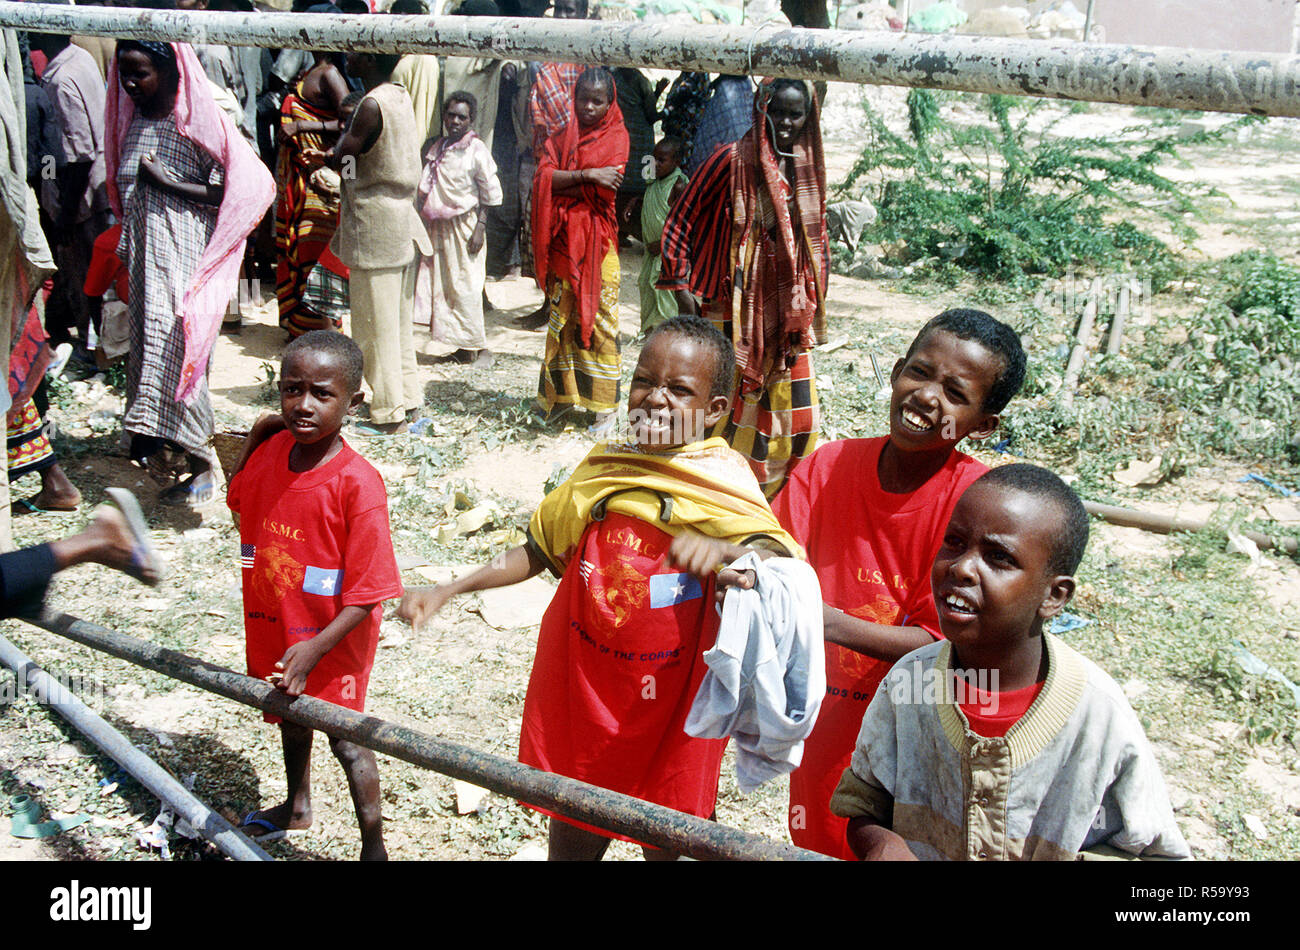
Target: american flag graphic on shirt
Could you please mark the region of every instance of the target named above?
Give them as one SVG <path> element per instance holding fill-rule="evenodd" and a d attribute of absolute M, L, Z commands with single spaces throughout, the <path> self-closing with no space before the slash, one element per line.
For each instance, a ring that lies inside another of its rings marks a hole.
<path fill-rule="evenodd" d="M 256 548 L 255 544 L 241 544 L 241 567 L 244 569 L 252 569 L 254 565 L 254 561 Z"/>

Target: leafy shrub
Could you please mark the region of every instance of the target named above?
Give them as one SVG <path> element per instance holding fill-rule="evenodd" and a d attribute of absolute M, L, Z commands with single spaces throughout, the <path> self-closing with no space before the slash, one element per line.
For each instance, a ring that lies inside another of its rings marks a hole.
<path fill-rule="evenodd" d="M 906 243 L 909 256 L 952 260 L 979 274 L 1020 283 L 1026 274 L 1059 274 L 1072 265 L 1148 268 L 1166 263 L 1171 253 L 1162 241 L 1124 218 L 1130 210 L 1156 214 L 1182 240 L 1196 236 L 1185 219 L 1196 214 L 1193 198 L 1214 193 L 1177 183 L 1158 173 L 1160 163 L 1176 157 L 1179 145 L 1219 138 L 1236 124 L 1180 140 L 1173 128 L 1174 118 L 1155 119 L 1106 137 L 1056 136 L 1052 129 L 1070 113 L 1063 112 L 1036 132 L 1029 123 L 1048 103 L 995 95 L 981 97 L 989 122 L 959 125 L 943 117 L 943 95 L 915 89 L 908 94 L 908 137 L 896 134 L 866 105 L 870 140 L 842 188 L 851 189 L 865 174 L 884 174 L 874 199 L 879 215 L 869 234 L 876 241 Z"/>

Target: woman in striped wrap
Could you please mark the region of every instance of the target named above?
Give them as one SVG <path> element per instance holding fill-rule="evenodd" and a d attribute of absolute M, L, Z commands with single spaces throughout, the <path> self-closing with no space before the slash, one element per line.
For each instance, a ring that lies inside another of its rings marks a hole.
<path fill-rule="evenodd" d="M 738 142 L 720 147 L 704 161 L 667 218 L 662 245 L 662 274 L 657 288 L 676 292 L 682 313 L 701 313 L 732 338 L 738 363 L 731 412 L 715 431 L 748 459 L 768 498 L 775 495 L 796 463 L 814 449 L 819 428 L 818 404 L 809 349 L 825 335 L 825 296 L 829 262 L 825 228 L 825 170 L 815 94 L 808 83 L 779 78 L 761 84 L 754 98 L 754 125 Z"/>

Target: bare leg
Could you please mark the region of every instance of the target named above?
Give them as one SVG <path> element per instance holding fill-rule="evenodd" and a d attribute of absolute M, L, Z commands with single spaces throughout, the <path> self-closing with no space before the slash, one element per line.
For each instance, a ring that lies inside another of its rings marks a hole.
<path fill-rule="evenodd" d="M 548 861 L 600 861 L 609 845 L 610 839 L 579 828 L 552 817 L 549 822 Z"/>
<path fill-rule="evenodd" d="M 280 724 L 288 789 L 287 800 L 280 805 L 254 813 L 251 818 L 264 820 L 281 829 L 308 829 L 313 822 L 310 795 L 310 754 L 314 732 L 310 728 L 283 720 Z M 256 829 L 243 828 L 245 832 L 254 837 L 258 836 Z"/>
<path fill-rule="evenodd" d="M 383 841 L 380 787 L 376 758 L 371 750 L 342 739 L 330 738 L 331 749 L 346 773 L 361 832 L 362 844 L 360 859 L 364 861 L 385 861 L 388 857 Z"/>

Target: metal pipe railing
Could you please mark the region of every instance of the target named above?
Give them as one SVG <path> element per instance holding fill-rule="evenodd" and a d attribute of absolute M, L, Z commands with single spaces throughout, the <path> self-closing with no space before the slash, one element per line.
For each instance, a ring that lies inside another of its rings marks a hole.
<path fill-rule="evenodd" d="M 48 612 L 42 616 L 20 618 L 53 633 L 188 684 L 406 761 L 648 844 L 705 860 L 828 860 L 825 856 L 568 778 L 532 768 L 514 760 L 473 749 L 304 695 L 293 699 L 264 682 L 211 663 L 61 613 Z"/>
<path fill-rule="evenodd" d="M 481 17 L 184 12 L 6 2 L 0 2 L 0 25 L 39 31 L 254 46 L 435 54 L 736 73 L 1268 115 L 1300 116 L 1300 57 L 1288 54 L 1250 53 L 971 36 L 800 29 L 769 25 L 719 26 Z"/>
<path fill-rule="evenodd" d="M 272 861 L 271 857 L 224 818 L 202 802 L 173 776 L 131 743 L 129 739 L 89 708 L 55 679 L 51 677 L 4 637 L 0 637 L 0 663 L 13 671 L 23 689 L 31 691 L 40 703 L 56 712 L 195 829 L 200 834 L 233 859 L 244 861 Z"/>

